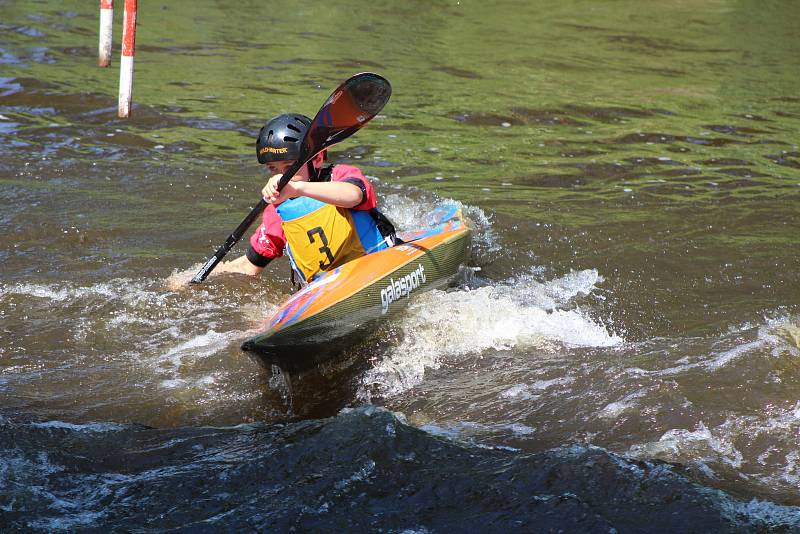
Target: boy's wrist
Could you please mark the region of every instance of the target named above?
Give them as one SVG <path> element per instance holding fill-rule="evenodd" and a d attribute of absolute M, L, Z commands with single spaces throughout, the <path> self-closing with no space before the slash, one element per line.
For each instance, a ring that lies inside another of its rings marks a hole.
<path fill-rule="evenodd" d="M 293 188 L 298 195 L 304 195 L 305 193 L 305 188 L 307 184 L 307 182 L 301 181 L 295 181 L 291 183 L 293 187 Z"/>

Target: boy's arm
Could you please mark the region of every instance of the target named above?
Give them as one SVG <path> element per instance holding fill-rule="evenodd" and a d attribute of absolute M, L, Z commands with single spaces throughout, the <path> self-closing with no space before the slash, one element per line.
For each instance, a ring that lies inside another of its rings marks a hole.
<path fill-rule="evenodd" d="M 274 175 L 268 182 L 262 191 L 263 198 L 273 204 L 278 204 L 289 198 L 304 196 L 343 208 L 353 208 L 362 202 L 363 198 L 362 190 L 354 184 L 346 182 L 321 182 L 289 181 L 279 194 L 277 190 L 277 183 L 282 175 Z"/>
<path fill-rule="evenodd" d="M 295 188 L 301 195 L 343 208 L 353 208 L 362 202 L 363 198 L 363 193 L 357 185 L 347 182 L 297 182 Z"/>
<path fill-rule="evenodd" d="M 261 273 L 264 268 L 253 264 L 246 255 L 242 255 L 242 256 L 234 260 L 219 263 L 214 272 L 217 273 L 237 273 L 255 276 Z"/>
<path fill-rule="evenodd" d="M 285 238 L 281 226 L 281 221 L 273 206 L 268 206 L 264 212 L 261 224 L 250 238 L 250 244 L 247 249 L 246 254 L 234 260 L 220 263 L 215 272 L 239 273 L 254 276 L 260 274 L 271 260 L 282 255 L 282 251 L 285 244 Z"/>

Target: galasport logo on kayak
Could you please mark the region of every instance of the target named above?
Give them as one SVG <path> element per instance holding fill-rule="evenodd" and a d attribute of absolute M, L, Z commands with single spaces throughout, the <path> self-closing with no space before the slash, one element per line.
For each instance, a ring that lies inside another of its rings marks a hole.
<path fill-rule="evenodd" d="M 264 147 L 259 151 L 259 155 L 261 155 L 265 153 L 280 154 L 287 153 L 289 148 L 285 147 L 276 148 L 270 147 Z"/>
<path fill-rule="evenodd" d="M 426 282 L 426 277 L 423 264 L 419 264 L 417 269 L 395 281 L 393 278 L 390 278 L 388 286 L 381 290 L 382 315 L 387 313 L 390 304 L 398 300 L 404 296 L 409 296 L 412 291 L 418 288 Z"/>

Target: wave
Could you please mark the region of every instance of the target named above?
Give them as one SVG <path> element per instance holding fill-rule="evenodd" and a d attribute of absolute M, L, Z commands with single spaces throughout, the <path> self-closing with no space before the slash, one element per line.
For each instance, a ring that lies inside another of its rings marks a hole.
<path fill-rule="evenodd" d="M 419 296 L 409 306 L 408 311 L 393 323 L 393 328 L 399 332 L 400 341 L 385 358 L 365 374 L 358 396 L 368 400 L 374 394 L 391 397 L 422 383 L 426 369 L 437 369 L 446 358 L 457 358 L 489 350 L 498 351 L 523 348 L 534 348 L 556 351 L 564 347 L 611 347 L 623 343 L 623 338 L 575 304 L 575 299 L 591 294 L 603 279 L 595 269 L 570 273 L 560 278 L 543 282 L 527 277 L 474 289 L 466 288 L 453 291 L 432 291 Z"/>
<path fill-rule="evenodd" d="M 476 446 L 438 431 L 425 432 L 407 425 L 400 416 L 382 409 L 370 407 L 342 411 L 337 417 L 272 426 L 262 424 L 153 430 L 131 425 L 98 433 L 79 426 L 0 422 L 0 518 L 10 530 L 41 531 L 85 529 L 135 529 L 156 520 L 162 529 L 239 530 L 320 530 L 416 532 L 471 531 L 478 520 L 484 532 L 553 531 L 578 532 L 637 532 L 650 530 L 655 523 L 665 532 L 683 531 L 688 523 L 698 532 L 759 531 L 790 531 L 800 528 L 800 509 L 761 500 L 740 501 L 721 491 L 696 484 L 670 465 L 655 461 L 630 460 L 597 447 L 561 447 L 538 453 L 522 453 L 503 447 Z M 353 510 L 368 509 L 370 514 L 353 514 Z"/>

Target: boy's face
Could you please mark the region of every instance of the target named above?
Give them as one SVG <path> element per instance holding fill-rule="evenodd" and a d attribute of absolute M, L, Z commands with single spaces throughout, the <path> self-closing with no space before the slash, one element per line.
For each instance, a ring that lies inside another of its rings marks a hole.
<path fill-rule="evenodd" d="M 272 174 L 282 174 L 286 172 L 295 162 L 290 160 L 285 161 L 274 161 L 266 164 L 267 170 Z M 301 168 L 296 174 L 300 174 L 300 172 L 305 169 Z"/>
<path fill-rule="evenodd" d="M 283 161 L 275 161 L 267 163 L 266 167 L 271 174 L 283 174 L 296 162 L 293 160 L 287 160 Z M 309 180 L 307 165 L 303 165 L 295 174 L 292 180 Z M 318 169 L 324 160 L 323 154 L 321 153 L 313 158 L 312 162 L 315 168 Z"/>

